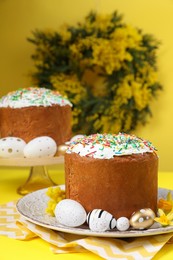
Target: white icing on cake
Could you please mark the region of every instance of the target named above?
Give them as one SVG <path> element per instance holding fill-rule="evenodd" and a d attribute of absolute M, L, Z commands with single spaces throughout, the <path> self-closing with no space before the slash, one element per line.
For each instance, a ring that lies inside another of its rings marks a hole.
<path fill-rule="evenodd" d="M 9 93 L 5 96 L 3 96 L 0 100 L 0 107 L 4 107 L 19 108 L 34 106 L 45 106 L 43 107 L 51 106 L 55 104 L 57 104 L 61 106 L 63 106 L 67 105 L 72 106 L 72 105 L 68 99 L 64 97 L 57 91 L 53 91 L 49 89 L 43 88 L 38 88 L 32 87 L 34 88 L 29 88 L 21 89 Z"/>
<path fill-rule="evenodd" d="M 69 153 L 76 153 L 80 155 L 80 156 L 84 156 L 101 159 L 110 159 L 116 156 L 119 156 L 135 154 L 140 154 L 148 152 L 151 153 L 155 151 L 156 150 L 154 146 L 150 142 L 137 137 L 133 135 L 123 134 L 125 133 L 120 133 L 116 135 L 114 134 L 95 134 L 88 136 L 83 137 L 85 138 L 78 139 L 70 144 L 66 152 Z"/>

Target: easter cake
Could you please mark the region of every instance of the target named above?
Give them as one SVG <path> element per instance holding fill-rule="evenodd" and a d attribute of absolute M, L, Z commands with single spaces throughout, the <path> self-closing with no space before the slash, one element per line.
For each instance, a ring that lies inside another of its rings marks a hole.
<path fill-rule="evenodd" d="M 143 208 L 151 208 L 156 214 L 157 208 L 157 197 L 158 185 L 157 181 L 158 177 L 158 157 L 155 151 L 156 150 L 151 143 L 135 136 L 121 133 L 117 134 L 97 134 L 86 136 L 71 143 L 65 154 L 65 172 L 66 198 L 74 200 L 82 204 L 87 212 L 89 212 L 95 209 L 101 209 L 111 213 L 115 218 L 124 217 L 130 218 L 131 214 Z"/>
<path fill-rule="evenodd" d="M 59 92 L 43 88 L 38 88 L 35 87 L 31 88 L 26 88 L 11 92 L 4 96 L 0 100 L 0 134 L 1 138 L 10 136 L 22 138 L 26 143 L 33 139 L 40 136 L 48 136 L 54 139 L 57 145 L 62 144 L 70 139 L 71 135 L 71 121 L 72 117 L 71 112 L 71 108 L 72 104 L 66 98 L 61 96 Z"/>

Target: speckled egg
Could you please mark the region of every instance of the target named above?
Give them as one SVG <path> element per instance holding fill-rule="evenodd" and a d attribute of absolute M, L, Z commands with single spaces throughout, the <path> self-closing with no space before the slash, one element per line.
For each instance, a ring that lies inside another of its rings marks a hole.
<path fill-rule="evenodd" d="M 25 141 L 20 138 L 16 137 L 8 137 L 0 139 L 0 157 L 6 158 L 15 157 L 24 157 L 24 148 L 26 145 Z"/>
<path fill-rule="evenodd" d="M 81 225 L 86 221 L 86 217 L 87 215 L 85 210 L 81 204 L 74 200 L 69 199 L 66 199 L 62 200 L 56 205 L 54 213 L 57 220 L 60 224 L 70 227 L 77 227 Z"/>
<path fill-rule="evenodd" d="M 91 211 L 90 211 L 87 216 L 87 222 L 89 226 L 89 227 L 92 231 L 99 232 L 103 232 L 107 230 L 109 230 L 115 228 L 116 224 L 116 220 L 113 216 L 113 215 L 108 212 L 104 210 L 99 209 L 95 209 Z"/>
<path fill-rule="evenodd" d="M 143 208 L 145 209 L 142 209 L 132 214 L 131 218 L 130 219 L 130 224 L 133 228 L 138 229 L 146 229 L 150 227 L 154 222 L 154 218 L 156 217 L 155 214 L 152 209 L 148 208 Z"/>
<path fill-rule="evenodd" d="M 129 219 L 125 217 L 121 217 L 117 219 L 117 223 L 116 226 L 119 231 L 124 231 L 128 230 L 130 226 Z"/>
<path fill-rule="evenodd" d="M 29 142 L 26 145 L 24 149 L 24 156 L 27 158 L 34 158 L 45 157 L 53 157 L 55 154 L 57 150 L 57 146 L 55 141 L 50 137 L 46 136 L 42 136 L 33 139 Z"/>

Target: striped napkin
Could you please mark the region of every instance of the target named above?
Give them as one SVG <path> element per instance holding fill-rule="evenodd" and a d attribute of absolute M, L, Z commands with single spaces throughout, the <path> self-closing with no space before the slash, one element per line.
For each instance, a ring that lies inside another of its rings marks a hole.
<path fill-rule="evenodd" d="M 55 253 L 86 252 L 87 250 L 103 258 L 112 260 L 117 259 L 131 259 L 137 260 L 152 259 L 157 252 L 173 237 L 173 233 L 169 233 L 160 235 L 144 237 L 135 238 L 119 239 L 110 238 L 90 237 L 82 236 L 54 231 L 40 226 L 32 223 L 23 218 L 16 210 L 15 202 L 13 201 L 6 204 L 0 206 L 0 234 L 12 238 L 22 240 L 28 240 L 37 237 L 39 237 L 46 241 L 50 244 L 51 250 Z"/>

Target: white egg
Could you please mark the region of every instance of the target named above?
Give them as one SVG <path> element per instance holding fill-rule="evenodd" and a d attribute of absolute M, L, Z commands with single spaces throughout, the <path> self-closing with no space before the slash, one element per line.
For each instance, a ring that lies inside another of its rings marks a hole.
<path fill-rule="evenodd" d="M 42 157 L 53 157 L 55 154 L 57 150 L 57 146 L 55 141 L 50 137 L 46 136 L 42 136 L 33 139 L 29 142 L 26 145 L 24 149 L 24 156 L 27 158 L 32 158 L 37 157 L 35 158 Z"/>
<path fill-rule="evenodd" d="M 130 225 L 129 220 L 129 219 L 125 217 L 121 217 L 117 219 L 117 223 L 116 226 L 119 231 L 124 231 L 128 230 Z"/>
<path fill-rule="evenodd" d="M 81 134 L 73 136 L 70 140 L 70 143 L 78 140 L 79 139 L 84 137 L 84 135 Z"/>
<path fill-rule="evenodd" d="M 25 141 L 23 139 L 16 137 L 7 137 L 0 139 L 0 157 L 6 158 L 15 157 L 24 157 L 24 153 L 23 152 L 26 145 Z"/>
<path fill-rule="evenodd" d="M 54 213 L 57 220 L 60 224 L 70 227 L 77 227 L 81 225 L 86 221 L 86 217 L 87 215 L 85 210 L 81 204 L 74 200 L 69 199 L 66 199 L 62 200 L 56 205 Z"/>
<path fill-rule="evenodd" d="M 89 226 L 89 227 L 92 231 L 101 232 L 115 228 L 116 224 L 116 220 L 113 216 L 113 215 L 108 212 L 104 210 L 99 209 L 95 209 L 91 211 L 90 211 L 87 216 L 87 222 Z"/>
<path fill-rule="evenodd" d="M 108 230 L 109 228 L 108 229 L 108 224 L 106 220 L 104 219 L 97 219 L 96 221 L 92 221 L 89 225 L 90 230 L 94 231 L 95 232 L 104 232 Z"/>

